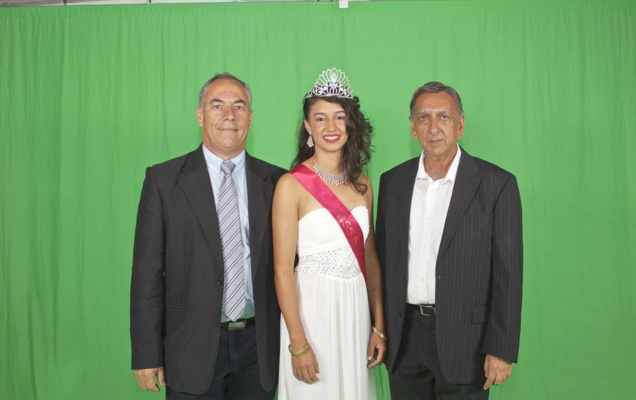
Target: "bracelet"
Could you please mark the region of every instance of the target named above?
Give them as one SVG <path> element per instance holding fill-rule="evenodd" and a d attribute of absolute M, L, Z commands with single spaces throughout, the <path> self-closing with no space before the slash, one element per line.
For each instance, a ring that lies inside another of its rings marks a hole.
<path fill-rule="evenodd" d="M 387 340 L 387 336 L 381 332 L 374 326 L 373 325 L 372 330 L 373 332 L 381 337 L 382 339 Z"/>
<path fill-rule="evenodd" d="M 299 358 L 305 355 L 311 348 L 310 344 L 307 342 L 301 349 L 296 351 L 292 351 L 291 347 L 291 343 L 288 348 L 292 356 L 296 358 Z"/>

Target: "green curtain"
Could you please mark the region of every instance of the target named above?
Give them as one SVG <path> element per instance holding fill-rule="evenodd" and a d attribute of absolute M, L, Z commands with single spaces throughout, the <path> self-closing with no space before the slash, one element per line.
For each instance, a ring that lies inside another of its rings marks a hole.
<path fill-rule="evenodd" d="M 228 71 L 249 82 L 254 94 L 254 127 L 247 140 L 250 153 L 286 168 L 290 164 L 302 97 L 322 70 L 334 66 L 344 68 L 374 127 L 374 153 L 368 173 L 376 189 L 380 174 L 421 151 L 409 133 L 408 106 L 413 89 L 434 79 L 454 86 L 463 97 L 467 128 L 460 144 L 473 155 L 488 159 L 518 176 L 524 209 L 525 267 L 523 317 L 520 357 L 510 381 L 490 392 L 493 399 L 631 399 L 636 348 L 636 134 L 636 3 L 630 0 L 450 1 L 349 3 L 349 9 L 339 9 L 336 3 L 263 3 L 17 8 L 0 8 L 0 399 L 155 399 L 164 397 L 138 390 L 130 368 L 128 307 L 135 216 L 145 167 L 188 152 L 201 142 L 195 114 L 200 86 L 216 72 Z M 385 369 L 377 369 L 380 398 L 389 399 Z"/>

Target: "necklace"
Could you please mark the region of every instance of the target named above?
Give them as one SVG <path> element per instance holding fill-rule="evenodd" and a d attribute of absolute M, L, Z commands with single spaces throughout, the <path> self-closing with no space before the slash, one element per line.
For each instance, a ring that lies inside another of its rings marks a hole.
<path fill-rule="evenodd" d="M 347 182 L 347 178 L 346 171 L 338 174 L 331 174 L 322 169 L 318 164 L 316 160 L 314 160 L 314 170 L 319 177 L 325 182 L 332 185 L 340 185 Z"/>

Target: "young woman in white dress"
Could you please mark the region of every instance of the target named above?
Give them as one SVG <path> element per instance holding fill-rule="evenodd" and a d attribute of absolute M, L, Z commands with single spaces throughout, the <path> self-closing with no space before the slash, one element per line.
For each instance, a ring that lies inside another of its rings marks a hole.
<path fill-rule="evenodd" d="M 380 270 L 375 248 L 373 230 L 373 195 L 370 181 L 362 172 L 370 158 L 371 126 L 360 110 L 358 98 L 352 95 L 348 80 L 341 70 L 331 69 L 323 73 L 303 101 L 304 118 L 298 132 L 298 152 L 293 165 L 312 175 L 317 174 L 325 185 L 320 184 L 319 190 L 330 191 L 351 214 L 361 229 L 365 246 L 354 251 L 342 227 L 349 223 L 339 222 L 299 181 L 297 175 L 287 174 L 278 181 L 273 200 L 273 224 L 276 290 L 282 314 L 278 399 L 376 399 L 373 368 L 382 362 L 386 348 Z M 366 265 L 366 278 L 360 264 Z"/>

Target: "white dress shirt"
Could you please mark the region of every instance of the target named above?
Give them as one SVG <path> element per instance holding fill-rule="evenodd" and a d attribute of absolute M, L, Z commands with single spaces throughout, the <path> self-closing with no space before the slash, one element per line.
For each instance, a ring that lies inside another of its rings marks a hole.
<path fill-rule="evenodd" d="M 229 161 L 235 164 L 235 168 L 232 173 L 238 197 L 242 244 L 244 272 L 245 294 L 245 309 L 241 318 L 250 318 L 254 316 L 253 286 L 251 272 L 251 258 L 249 236 L 249 221 L 245 156 L 245 150 Z M 224 176 L 221 172 L 221 165 L 223 160 L 210 151 L 204 146 L 202 146 L 211 183 L 213 190 L 215 205 L 218 210 L 218 197 Z M 229 320 L 223 313 L 221 323 Z"/>
<path fill-rule="evenodd" d="M 456 178 L 461 152 L 459 145 L 456 154 L 445 177 L 434 181 L 426 172 L 424 168 L 424 153 L 421 154 L 412 198 L 409 229 L 409 256 L 408 271 L 407 304 L 435 304 L 436 262 L 446 218 Z"/>

